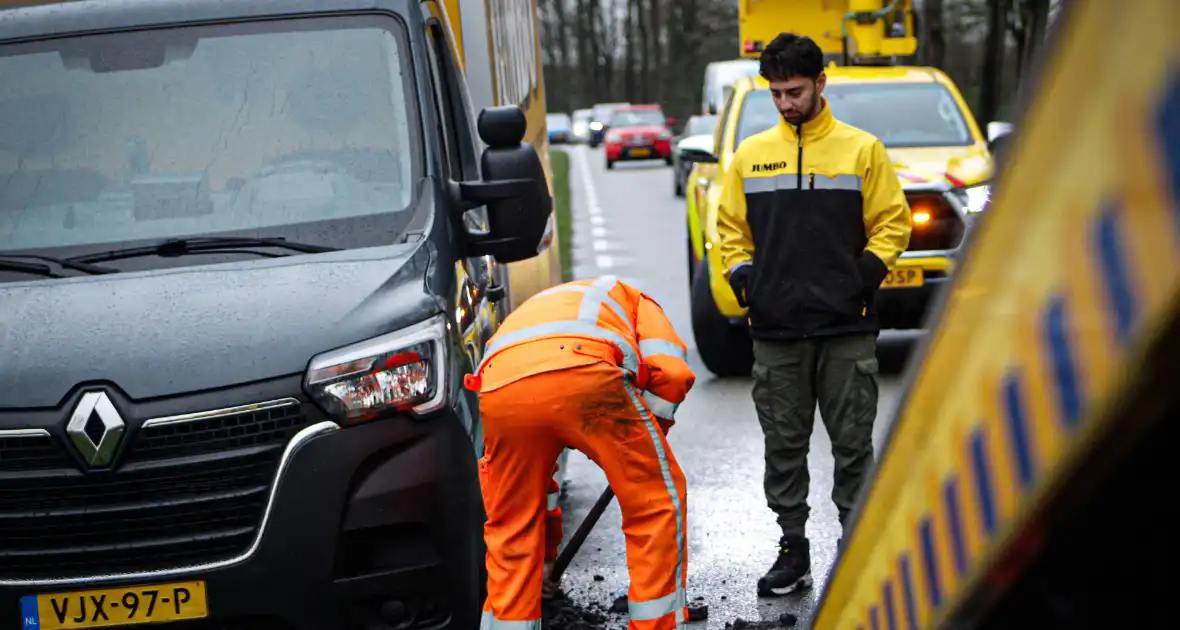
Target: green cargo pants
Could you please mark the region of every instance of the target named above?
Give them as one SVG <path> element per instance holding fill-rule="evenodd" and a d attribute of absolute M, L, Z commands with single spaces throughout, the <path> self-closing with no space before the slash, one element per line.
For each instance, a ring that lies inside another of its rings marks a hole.
<path fill-rule="evenodd" d="M 807 464 L 808 449 L 817 405 L 831 442 L 835 465 L 832 498 L 837 507 L 841 524 L 845 525 L 873 460 L 872 434 L 878 403 L 876 334 L 858 334 L 797 341 L 754 340 L 753 398 L 765 440 L 765 464 L 764 487 L 769 507 L 775 512 L 784 535 L 803 535 L 810 510 L 807 501 L 810 480 Z"/>

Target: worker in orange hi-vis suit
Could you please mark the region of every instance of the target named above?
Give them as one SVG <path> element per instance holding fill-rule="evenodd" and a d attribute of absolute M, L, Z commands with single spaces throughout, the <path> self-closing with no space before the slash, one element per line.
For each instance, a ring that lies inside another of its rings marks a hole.
<path fill-rule="evenodd" d="M 657 302 L 633 286 L 610 276 L 558 285 L 531 297 L 508 316 L 488 344 L 476 374 L 467 376 L 466 386 L 479 392 L 486 450 L 479 467 L 486 513 L 488 592 L 481 629 L 540 630 L 543 568 L 552 539 L 547 540 L 547 496 L 554 466 L 563 448 L 577 448 L 602 468 L 618 498 L 622 514 L 630 579 L 628 600 L 629 630 L 667 630 L 683 628 L 687 615 L 686 481 L 664 435 L 696 377 L 686 363 L 686 348 Z"/>

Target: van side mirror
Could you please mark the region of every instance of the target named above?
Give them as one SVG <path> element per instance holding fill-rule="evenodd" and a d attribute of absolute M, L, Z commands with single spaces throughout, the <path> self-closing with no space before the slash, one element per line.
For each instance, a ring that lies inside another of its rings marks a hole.
<path fill-rule="evenodd" d="M 466 257 L 493 256 L 501 263 L 510 263 L 535 257 L 546 248 L 551 237 L 549 227 L 553 204 L 542 163 L 533 146 L 523 142 L 527 127 L 526 115 L 517 105 L 485 108 L 478 116 L 477 129 L 480 137 L 488 146 L 481 158 L 482 181 L 460 182 L 452 185 L 452 199 L 457 210 L 454 223 L 464 228 Z M 462 221 L 463 212 L 486 205 L 489 227 L 488 232 L 472 232 Z"/>
<path fill-rule="evenodd" d="M 709 152 L 696 149 L 686 149 L 681 150 L 680 156 L 683 161 L 688 162 L 704 163 L 709 164 L 716 164 L 719 160 L 717 156 Z"/>
<path fill-rule="evenodd" d="M 994 157 L 1009 144 L 1011 132 L 998 135 L 988 141 L 988 152 Z"/>

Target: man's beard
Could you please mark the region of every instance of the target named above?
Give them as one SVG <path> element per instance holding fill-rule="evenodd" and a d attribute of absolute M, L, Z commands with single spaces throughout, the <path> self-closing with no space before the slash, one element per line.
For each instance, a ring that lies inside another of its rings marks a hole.
<path fill-rule="evenodd" d="M 800 125 L 810 119 L 819 105 L 819 92 L 815 91 L 809 107 L 805 112 L 795 116 L 787 116 L 780 111 L 780 115 L 787 124 L 794 126 Z"/>

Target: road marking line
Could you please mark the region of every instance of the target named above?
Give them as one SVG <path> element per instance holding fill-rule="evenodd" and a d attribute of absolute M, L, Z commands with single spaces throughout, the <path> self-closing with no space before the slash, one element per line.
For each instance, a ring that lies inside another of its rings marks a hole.
<path fill-rule="evenodd" d="M 585 150 L 578 151 L 579 165 L 583 182 L 583 187 L 585 191 L 588 212 L 592 217 L 601 215 L 602 211 L 599 205 L 595 187 L 593 181 L 589 163 L 585 156 Z"/>
<path fill-rule="evenodd" d="M 577 166 L 580 175 L 590 222 L 592 226 L 591 231 L 593 238 L 591 245 L 595 252 L 605 252 L 611 248 L 609 241 L 605 239 L 607 231 L 604 226 L 606 222 L 598 198 L 591 171 L 584 147 L 578 147 L 575 151 Z M 605 270 L 614 267 L 616 262 L 612 256 L 605 254 L 599 254 L 594 257 L 594 264 L 600 270 Z"/>

